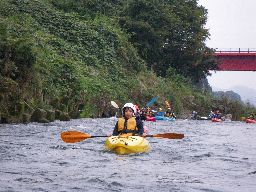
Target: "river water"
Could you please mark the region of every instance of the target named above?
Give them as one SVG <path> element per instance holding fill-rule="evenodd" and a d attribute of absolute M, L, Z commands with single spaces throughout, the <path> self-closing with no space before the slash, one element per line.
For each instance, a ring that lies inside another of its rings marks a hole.
<path fill-rule="evenodd" d="M 115 123 L 114 119 L 80 119 L 67 122 L 56 121 L 49 124 L 40 124 L 36 123 L 22 124 L 0 125 L 0 192 L 25 191 L 82 191 L 168 191 L 173 192 L 177 191 L 192 192 L 196 191 L 215 192 L 256 192 L 256 124 L 247 124 L 243 122 L 231 122 L 213 123 L 209 121 L 178 120 L 174 122 L 145 122 L 151 134 L 168 132 L 185 133 L 185 139 L 177 140 L 154 138 L 149 138 L 151 149 L 150 153 L 127 155 L 119 155 L 106 151 L 104 147 L 105 138 L 91 138 L 79 143 L 71 144 L 64 143 L 60 138 L 60 133 L 72 129 L 88 133 L 92 135 L 105 135 L 111 133 Z"/>

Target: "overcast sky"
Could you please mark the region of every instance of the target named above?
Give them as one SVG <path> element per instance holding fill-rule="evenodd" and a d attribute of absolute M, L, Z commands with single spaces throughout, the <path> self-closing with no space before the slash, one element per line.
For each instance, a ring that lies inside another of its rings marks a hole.
<path fill-rule="evenodd" d="M 207 46 L 213 48 L 224 49 L 232 49 L 245 48 L 256 49 L 256 0 L 198 0 L 198 3 L 208 9 L 208 19 L 207 23 L 206 28 L 208 28 L 211 35 L 210 38 L 206 42 Z M 252 88 L 256 89 L 256 72 L 217 72 L 212 75 L 208 80 L 211 86 L 226 90 L 236 86 L 245 85 Z"/>

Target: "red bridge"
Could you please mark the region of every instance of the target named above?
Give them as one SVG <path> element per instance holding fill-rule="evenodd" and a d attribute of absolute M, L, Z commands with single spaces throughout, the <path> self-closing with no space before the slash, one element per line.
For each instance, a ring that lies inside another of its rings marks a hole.
<path fill-rule="evenodd" d="M 240 48 L 237 50 L 221 50 L 215 51 L 215 53 L 214 54 L 217 59 L 219 68 L 218 70 L 223 71 L 256 71 L 256 49 L 252 50 L 246 49 L 248 50 L 241 50 Z"/>

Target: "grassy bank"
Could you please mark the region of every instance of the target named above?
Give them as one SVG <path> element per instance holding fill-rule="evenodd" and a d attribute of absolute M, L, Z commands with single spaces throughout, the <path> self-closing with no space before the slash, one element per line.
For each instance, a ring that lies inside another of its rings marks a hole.
<path fill-rule="evenodd" d="M 130 35 L 119 26 L 117 18 L 99 14 L 93 17 L 83 16 L 75 12 L 68 12 L 53 5 L 52 1 L 45 0 L 39 1 L 33 0 L 29 1 L 1 0 L 0 5 L 0 115 L 2 122 L 28 122 L 38 108 L 46 111 L 45 118 L 54 113 L 57 120 L 56 110 L 68 118 L 89 117 L 99 117 L 104 113 L 114 112 L 110 105 L 110 101 L 114 100 L 120 103 L 131 101 L 144 106 L 153 96 L 160 96 L 159 105 L 163 105 L 164 100 L 168 100 L 173 103 L 175 111 L 181 116 L 185 116 L 192 110 L 197 110 L 203 113 L 208 113 L 212 106 L 213 100 L 210 93 L 204 93 L 197 89 L 187 80 L 182 76 L 173 72 L 167 77 L 160 77 L 147 68 L 147 63 L 139 54 L 137 49 L 129 40 Z M 241 108 L 241 103 L 233 108 Z"/>

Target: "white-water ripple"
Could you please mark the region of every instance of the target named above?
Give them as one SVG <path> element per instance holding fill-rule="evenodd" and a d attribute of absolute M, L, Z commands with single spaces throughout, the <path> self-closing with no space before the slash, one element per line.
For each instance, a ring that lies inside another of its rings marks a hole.
<path fill-rule="evenodd" d="M 48 124 L 31 123 L 27 124 L 0 125 L 0 191 L 102 191 L 177 191 L 192 192 L 196 191 L 217 192 L 235 192 L 241 191 L 252 192 L 256 191 L 256 124 L 248 124 L 241 122 L 233 122 L 213 123 L 209 121 L 199 121 L 179 120 L 175 122 L 145 122 L 151 134 L 169 132 L 185 133 L 184 140 L 174 140 L 154 138 L 149 138 L 152 150 L 148 153 L 128 155 L 123 156 L 114 154 L 105 150 L 104 146 L 105 138 L 92 138 L 79 143 L 69 144 L 63 142 L 60 138 L 60 133 L 69 130 L 76 130 L 88 133 L 92 135 L 106 135 L 112 132 L 115 122 L 111 119 L 80 119 L 67 122 L 56 121 Z"/>

